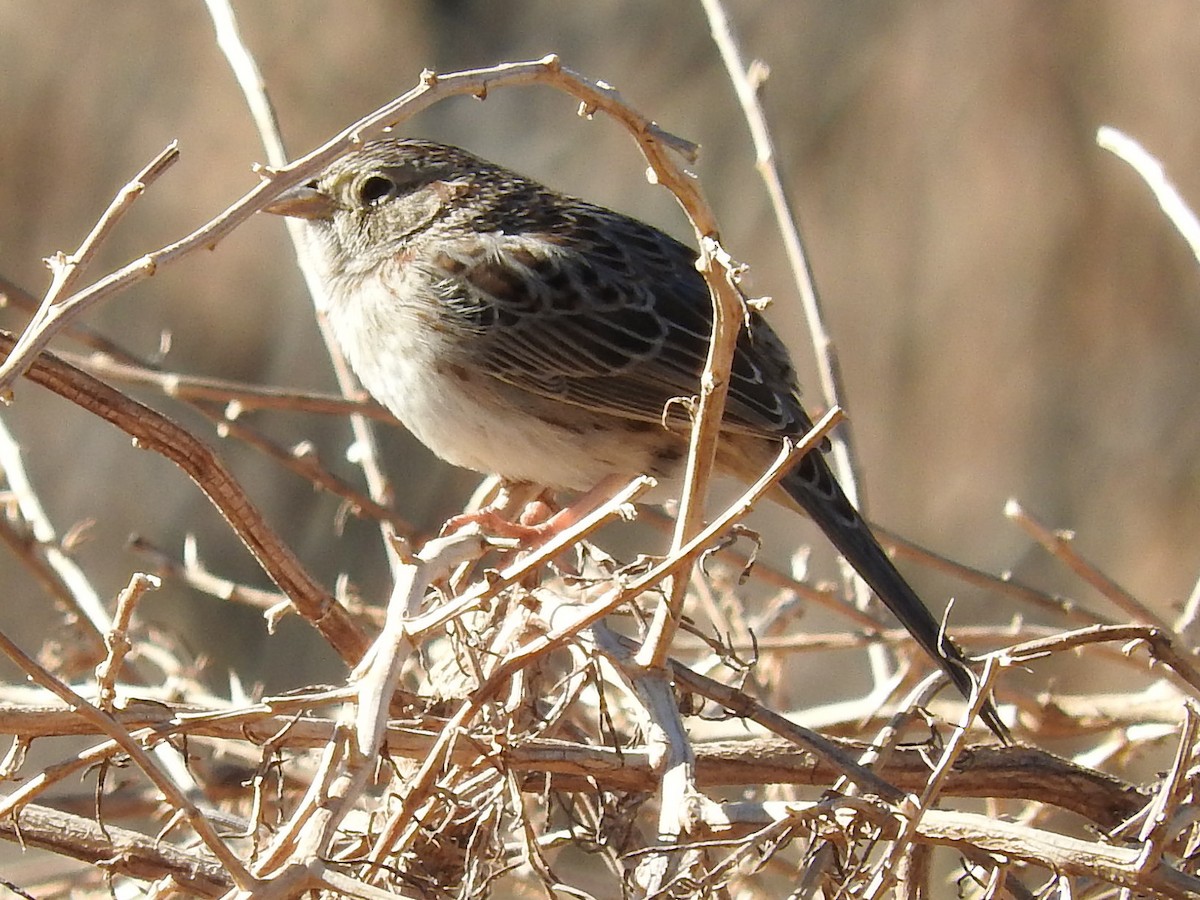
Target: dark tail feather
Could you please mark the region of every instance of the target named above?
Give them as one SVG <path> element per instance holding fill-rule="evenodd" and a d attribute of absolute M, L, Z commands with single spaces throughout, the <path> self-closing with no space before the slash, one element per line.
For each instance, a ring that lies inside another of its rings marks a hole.
<path fill-rule="evenodd" d="M 974 683 L 967 661 L 956 645 L 946 636 L 939 641 L 941 630 L 938 622 L 904 579 L 872 534 L 866 523 L 849 502 L 824 460 L 818 452 L 811 452 L 782 480 L 781 485 L 791 497 L 817 524 L 836 548 L 874 591 L 918 643 L 939 665 L 962 694 L 970 699 Z M 990 729 L 1005 743 L 1012 743 L 1011 735 L 989 699 L 981 709 L 981 717 Z"/>

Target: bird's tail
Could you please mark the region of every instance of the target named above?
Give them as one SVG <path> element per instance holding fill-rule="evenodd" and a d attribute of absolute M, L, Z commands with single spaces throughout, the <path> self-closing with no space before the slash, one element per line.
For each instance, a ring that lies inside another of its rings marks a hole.
<path fill-rule="evenodd" d="M 943 633 L 939 624 L 896 568 L 871 532 L 868 525 L 850 503 L 820 453 L 815 451 L 810 453 L 781 481 L 781 486 L 789 495 L 816 523 L 835 547 L 886 605 L 929 656 L 934 659 L 964 696 L 970 699 L 975 681 L 962 651 Z M 989 697 L 981 711 L 981 718 L 1004 743 L 1012 743 L 1012 738 Z"/>

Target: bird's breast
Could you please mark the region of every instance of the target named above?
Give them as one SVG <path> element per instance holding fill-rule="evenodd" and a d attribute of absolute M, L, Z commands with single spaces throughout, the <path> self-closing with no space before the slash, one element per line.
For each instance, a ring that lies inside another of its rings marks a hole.
<path fill-rule="evenodd" d="M 400 272 L 385 282 L 372 278 L 334 285 L 328 315 L 335 335 L 364 387 L 436 455 L 458 466 L 519 481 L 529 481 L 560 489 L 586 490 L 610 475 L 663 474 L 675 468 L 686 447 L 655 423 L 630 422 L 531 394 L 502 382 L 469 364 L 469 350 L 455 343 L 463 337 L 441 325 L 436 295 L 402 279 L 416 276 Z"/>

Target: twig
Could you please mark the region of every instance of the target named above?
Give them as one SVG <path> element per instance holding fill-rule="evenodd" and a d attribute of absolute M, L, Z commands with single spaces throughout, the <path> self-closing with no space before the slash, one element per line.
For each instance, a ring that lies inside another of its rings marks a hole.
<path fill-rule="evenodd" d="M 100 354 L 117 360 L 136 365 L 142 362 L 99 331 L 81 322 L 72 322 L 65 326 L 62 333 L 81 345 L 87 347 Z M 31 318 L 40 306 L 40 300 L 24 288 L 0 274 L 0 308 L 11 308 L 28 312 Z"/>
<path fill-rule="evenodd" d="M 948 775 L 966 748 L 966 737 L 971 723 L 975 721 L 991 693 L 992 683 L 999 663 L 997 657 L 989 657 L 982 676 L 975 686 L 968 710 L 944 748 L 916 804 L 902 816 L 899 832 L 877 870 L 876 875 L 864 896 L 872 898 L 881 897 L 889 885 L 895 868 L 912 847 L 912 843 L 917 837 L 922 817 L 933 807 L 945 785 Z M 943 680 L 941 672 L 938 680 Z"/>
<path fill-rule="evenodd" d="M 288 165 L 288 156 L 274 110 L 256 62 L 241 37 L 234 12 L 228 0 L 205 0 L 214 25 L 218 46 L 227 58 L 245 97 L 272 167 L 282 170 Z M 392 487 L 381 463 L 377 437 L 366 417 L 356 413 L 349 418 L 357 452 L 356 460 L 363 471 L 371 499 L 381 508 L 389 507 L 393 498 Z M 306 286 L 317 310 L 324 310 L 327 305 L 326 291 L 313 254 L 309 251 L 304 223 L 288 217 L 286 224 Z M 320 314 L 318 323 L 340 390 L 344 396 L 354 396 L 362 391 L 352 373 L 325 316 Z M 399 560 L 392 543 L 386 518 L 381 517 L 380 525 L 385 553 L 394 578 L 399 577 Z M 410 529 L 401 529 L 401 533 L 412 534 Z"/>
<path fill-rule="evenodd" d="M 276 715 L 344 699 L 344 695 L 326 693 L 298 698 L 274 698 L 269 702 L 245 709 L 196 712 L 177 712 L 160 703 L 130 704 L 129 708 L 112 713 L 111 718 L 137 731 L 130 734 L 130 739 L 140 744 L 176 735 L 205 734 L 205 729 L 216 727 L 216 736 L 249 738 L 269 743 L 277 738 L 281 725 L 272 718 Z M 71 759 L 59 763 L 27 779 L 0 802 L 0 822 L 10 816 L 55 784 L 79 771 L 111 758 L 122 749 L 122 742 L 110 740 L 79 752 Z M 49 717 L 44 734 L 93 735 L 100 731 L 90 719 L 80 716 L 69 704 L 67 709 L 40 710 L 42 716 Z M 36 717 L 23 712 L 10 733 L 21 733 L 30 725 L 36 726 Z M 266 733 L 255 732 L 253 724 L 266 720 L 268 724 Z M 330 729 L 322 734 L 318 745 L 323 745 L 331 739 L 332 723 Z M 289 723 L 288 736 L 294 736 Z"/>
<path fill-rule="evenodd" d="M 1102 126 L 1097 130 L 1096 141 L 1099 146 L 1111 152 L 1131 166 L 1152 191 L 1161 209 L 1187 243 L 1196 260 L 1200 263 L 1200 221 L 1166 175 L 1165 169 L 1161 163 L 1134 139 L 1114 127 Z"/>
<path fill-rule="evenodd" d="M 82 613 L 78 595 L 49 560 L 52 550 L 58 558 L 70 560 L 56 545 L 45 546 L 25 531 L 19 531 L 6 519 L 0 517 L 0 542 L 9 548 L 48 595 L 60 605 L 67 625 L 74 626 L 74 632 L 82 642 L 81 654 L 91 662 L 104 654 L 103 639 L 87 616 Z"/>
<path fill-rule="evenodd" d="M 1142 851 L 1138 858 L 1137 868 L 1144 872 L 1151 872 L 1160 865 L 1166 846 L 1171 838 L 1171 824 L 1187 792 L 1192 788 L 1187 774 L 1192 771 L 1197 749 L 1196 743 L 1200 730 L 1200 717 L 1194 704 L 1190 702 L 1183 705 L 1184 719 L 1173 763 L 1149 807 L 1138 837 L 1142 844 Z"/>
<path fill-rule="evenodd" d="M 798 594 L 803 600 L 815 603 L 834 612 L 861 627 L 872 630 L 882 627 L 877 618 L 847 602 L 841 595 L 830 588 L 809 585 L 774 567 L 767 560 L 755 559 L 751 570 L 753 576 L 770 585 Z M 670 521 L 662 512 L 647 508 L 641 515 L 644 520 L 660 530 L 671 532 Z M 731 557 L 741 568 L 748 568 L 752 558 L 737 547 L 720 549 L 717 558 Z"/>
<path fill-rule="evenodd" d="M 814 278 L 800 234 L 798 221 L 783 183 L 769 126 L 758 97 L 766 78 L 766 69 L 759 64 L 747 67 L 737 45 L 732 26 L 720 0 L 701 0 L 713 37 L 734 88 L 750 131 L 756 154 L 756 167 L 765 185 L 809 329 L 817 363 L 824 405 L 845 407 L 843 383 L 835 345 L 826 325 Z M 836 469 L 841 483 L 852 503 L 862 511 L 866 509 L 860 498 L 860 478 L 852 448 L 851 428 L 848 422 L 830 435 Z"/>
<path fill-rule="evenodd" d="M 638 704 L 644 741 L 652 771 L 658 774 L 659 804 L 658 836 L 666 852 L 683 834 L 691 831 L 699 817 L 699 807 L 709 802 L 697 789 L 695 779 L 696 755 L 683 723 L 670 674 L 673 665 L 666 670 L 647 670 L 636 662 L 637 644 L 621 639 L 602 622 L 597 622 L 589 630 L 597 647 L 627 680 Z M 646 870 L 655 870 L 659 884 L 671 867 L 670 859 L 656 860 L 651 856 Z"/>
<path fill-rule="evenodd" d="M 223 601 L 238 603 L 260 610 L 266 611 L 288 603 L 287 595 L 279 591 L 270 591 L 238 583 L 217 575 L 209 570 L 200 558 L 195 535 L 185 535 L 182 552 L 182 558 L 178 560 L 139 535 L 134 535 L 129 540 L 128 547 L 137 553 L 145 556 L 157 574 L 178 579 L 192 589 Z"/>
<path fill-rule="evenodd" d="M 747 788 L 767 783 L 817 787 L 829 784 L 869 746 L 861 741 L 815 735 L 778 715 L 762 716 L 763 704 L 746 694 L 673 663 L 671 673 L 683 691 L 701 696 L 782 736 L 696 742 L 696 783 L 706 789 Z M 941 795 L 1033 801 L 1073 812 L 1109 830 L 1150 803 L 1152 796 L 1121 780 L 1034 748 L 976 747 L 947 774 Z M 323 748 L 333 739 L 337 721 L 311 714 L 297 719 L 296 712 L 343 701 L 353 694 L 344 690 L 269 698 L 253 706 L 203 709 L 174 708 L 164 702 L 131 703 L 113 715 L 140 743 L 181 737 L 273 745 L 293 752 Z M 561 739 L 533 738 L 504 749 L 503 765 L 527 777 L 525 790 L 543 791 L 545 775 L 561 790 L 584 790 L 598 786 L 607 791 L 642 792 L 652 790 L 658 782 L 649 754 L 641 748 L 614 749 Z M 48 703 L 44 696 L 30 703 L 0 702 L 0 733 L 21 733 L 31 737 L 94 736 L 98 729 L 63 705 Z M 899 793 L 920 791 L 929 778 L 927 755 L 923 747 L 898 747 L 877 774 L 866 771 L 862 789 L 898 799 Z M 392 758 L 424 759 L 437 741 L 429 727 L 435 720 L 429 716 L 418 723 L 391 722 L 386 731 L 387 752 Z M 55 773 L 57 782 L 120 751 L 111 741 L 84 750 Z M 602 651 L 627 659 L 637 647 L 633 641 L 600 626 L 592 630 Z M 465 768 L 479 755 L 472 747 L 456 747 L 446 759 Z M 20 795 L 22 807 L 50 785 L 44 778 L 39 789 Z"/>
<path fill-rule="evenodd" d="M 1155 660 L 1162 663 L 1194 693 L 1200 697 L 1200 674 L 1189 659 L 1176 649 L 1169 633 L 1153 626 L 1130 625 L 1126 626 L 1096 626 L 1065 633 L 1054 637 L 1024 642 L 1002 651 L 1007 658 L 1015 663 L 1030 661 L 1053 653 L 1101 642 L 1120 642 L 1132 645 L 1139 642 L 1144 642 Z"/>
<path fill-rule="evenodd" d="M 734 281 L 732 260 L 715 239 L 715 231 L 700 232 L 699 222 L 693 217 L 700 239 L 700 256 L 697 265 L 709 286 L 713 311 L 713 330 L 699 386 L 699 397 L 695 411 L 680 507 L 670 553 L 674 554 L 702 527 L 707 486 L 714 466 L 737 338 L 743 318 L 743 301 Z M 691 561 L 687 561 L 667 592 L 667 600 L 657 608 L 637 662 L 645 668 L 662 669 L 668 656 L 681 615 Z"/>
<path fill-rule="evenodd" d="M 89 624 L 95 636 L 103 636 L 111 626 L 110 618 L 99 595 L 82 569 L 59 547 L 57 534 L 42 506 L 25 469 L 20 448 L 4 421 L 0 417 L 0 468 L 17 503 L 20 512 L 41 549 L 42 556 L 53 573 L 56 581 L 64 590 L 53 590 L 54 595 L 76 610 L 82 619 Z"/>
<path fill-rule="evenodd" d="M 860 649 L 877 642 L 893 645 L 906 645 L 914 642 L 911 633 L 901 627 L 867 632 L 849 630 L 772 635 L 721 642 L 722 649 L 738 654 L 773 654 L 804 653 L 822 651 Z M 994 646 L 1004 642 L 1050 637 L 1062 633 L 1061 629 L 1045 626 L 1013 623 L 1008 625 L 955 627 L 954 634 L 955 642 L 968 647 L 979 645 Z M 680 654 L 711 650 L 711 644 L 696 640 L 676 641 L 675 649 Z"/>
<path fill-rule="evenodd" d="M 42 806 L 28 805 L 21 809 L 19 816 L 0 819 L 0 837 L 95 864 L 99 869 L 146 880 L 170 876 L 178 886 L 204 897 L 220 897 L 235 884 L 219 862 L 129 830 Z"/>
<path fill-rule="evenodd" d="M 969 585 L 1001 594 L 1081 625 L 1107 625 L 1116 623 L 1067 598 L 1054 596 L 1003 576 L 997 576 L 945 557 L 915 543 L 886 528 L 872 523 L 872 530 L 883 546 L 897 557 L 949 575 Z M 955 637 L 960 633 L 956 627 Z"/>
<path fill-rule="evenodd" d="M 1200 879 L 1163 863 L 1146 873 L 1137 869 L 1139 849 L 1115 847 L 1103 842 L 1090 842 L 981 814 L 933 809 L 926 812 L 916 827 L 919 839 L 932 843 L 956 847 L 966 852 L 984 850 L 998 856 L 1021 860 L 1065 874 L 1092 877 L 1117 886 L 1126 886 L 1167 898 L 1175 898 L 1200 893 Z M 787 817 L 802 819 L 819 804 L 771 802 L 761 804 L 749 803 L 727 804 L 722 808 L 728 822 L 756 826 Z M 874 824 L 886 826 L 881 837 L 888 840 L 902 826 L 896 819 L 880 819 Z"/>
<path fill-rule="evenodd" d="M 133 436 L 139 446 L 161 454 L 183 469 L 211 500 L 270 577 L 281 588 L 304 617 L 320 631 L 340 655 L 351 664 L 358 661 L 366 647 L 366 639 L 344 609 L 313 580 L 289 548 L 271 530 L 239 484 L 216 455 L 190 433 L 153 410 L 46 353 L 34 359 L 26 372 L 30 380 L 68 399 Z M 0 355 L 11 352 L 13 339 L 0 332 Z"/>
<path fill-rule="evenodd" d="M 269 880 L 271 893 L 257 895 L 261 898 L 295 896 L 307 887 L 313 886 L 313 872 L 305 869 L 309 863 L 320 865 L 319 860 L 327 855 L 327 848 L 337 824 L 350 809 L 343 801 L 346 794 L 336 795 L 334 785 L 344 776 L 343 762 L 352 751 L 350 729 L 340 723 L 325 747 L 317 770 L 303 798 L 269 847 L 256 862 L 255 874 Z M 365 767 L 360 765 L 355 768 L 360 779 L 366 776 Z M 350 791 L 352 797 L 357 797 L 361 790 Z"/>
<path fill-rule="evenodd" d="M 12 382 L 20 372 L 13 360 L 31 360 L 66 323 L 76 312 L 77 303 L 67 291 L 71 289 L 101 244 L 135 200 L 168 168 L 179 159 L 178 145 L 173 141 L 122 188 L 75 253 L 69 256 L 59 252 L 48 260 L 53 274 L 51 287 L 25 329 L 14 351 L 0 368 L 0 395 L 11 393 Z"/>
<path fill-rule="evenodd" d="M 198 410 L 215 423 L 218 435 L 223 438 L 233 438 L 257 450 L 287 470 L 311 483 L 316 488 L 340 498 L 348 504 L 354 514 L 375 519 L 406 538 L 413 536 L 417 530 L 415 526 L 401 516 L 390 506 L 376 501 L 373 496 L 366 495 L 335 475 L 322 464 L 309 445 L 301 445 L 290 450 L 280 446 L 253 429 L 219 413 L 206 405 L 197 405 Z"/>
<path fill-rule="evenodd" d="M 59 357 L 92 375 L 131 384 L 155 386 L 166 396 L 185 401 L 210 401 L 229 405 L 225 416 L 233 417 L 247 410 L 277 409 L 292 412 L 338 416 L 357 413 L 385 423 L 396 424 L 395 417 L 377 403 L 361 394 L 350 397 L 251 384 L 220 378 L 163 371 L 112 357 L 108 352 L 85 354 L 58 352 Z"/>
<path fill-rule="evenodd" d="M 1010 499 L 1005 506 L 1005 515 L 1017 523 L 1049 552 L 1058 558 L 1083 580 L 1138 622 L 1152 625 L 1169 633 L 1173 631 L 1172 627 L 1075 551 L 1071 544 L 1073 533 L 1058 531 L 1052 531 L 1027 513 L 1015 499 Z"/>
<path fill-rule="evenodd" d="M 824 759 L 840 773 L 862 785 L 864 789 L 872 791 L 886 798 L 899 800 L 901 795 L 896 789 L 871 771 L 860 766 L 833 742 L 778 715 L 747 694 L 701 675 L 680 664 L 671 663 L 671 674 L 683 688 L 712 700 L 739 717 L 753 721 Z M 622 654 L 613 648 L 623 648 L 626 656 L 633 645 L 632 640 L 617 634 L 597 623 L 590 628 L 598 646 L 618 660 Z"/>
<path fill-rule="evenodd" d="M 447 578 L 452 570 L 466 560 L 480 557 L 488 548 L 488 540 L 475 525 L 427 543 L 412 559 L 404 560 L 390 599 L 385 624 L 368 654 L 356 669 L 353 678 L 357 685 L 357 714 L 355 718 L 356 751 L 363 758 L 374 759 L 378 753 L 387 723 L 389 707 L 406 657 L 402 650 L 410 639 L 406 626 L 422 605 L 431 582 Z"/>
<path fill-rule="evenodd" d="M 116 696 L 115 683 L 120 673 L 124 658 L 132 647 L 128 634 L 134 609 L 141 596 L 148 590 L 157 589 L 162 585 L 157 577 L 135 572 L 127 586 L 118 597 L 117 607 L 112 626 L 104 639 L 108 652 L 105 658 L 95 669 L 98 687 L 98 703 L 101 709 L 111 713 Z"/>
<path fill-rule="evenodd" d="M 219 836 L 209 821 L 186 795 L 120 723 L 102 710 L 92 705 L 25 653 L 1 631 L 0 650 L 6 655 L 35 683 L 50 691 L 119 745 L 169 801 L 173 807 L 181 812 L 208 849 L 220 860 L 236 884 L 244 890 L 252 884 L 253 880 L 238 858 Z"/>
<path fill-rule="evenodd" d="M 69 257 L 59 253 L 47 261 L 53 272 L 52 284 L 43 302 L 43 307 L 50 307 L 71 290 L 101 245 L 132 205 L 154 181 L 179 160 L 178 142 L 172 141 L 129 182 L 120 191 L 76 252 Z"/>
<path fill-rule="evenodd" d="M 758 99 L 768 74 L 767 66 L 758 63 L 748 68 L 743 61 L 731 24 L 720 0 L 701 0 L 714 41 L 723 60 L 749 128 L 756 155 L 756 167 L 766 187 L 809 331 L 825 406 L 846 408 L 844 388 L 835 344 L 826 324 L 814 276 L 800 235 L 798 221 L 790 203 L 776 159 L 776 153 L 765 113 Z M 835 472 L 851 503 L 865 516 L 867 507 L 863 478 L 858 468 L 849 424 L 831 434 L 831 451 Z M 861 611 L 872 608 L 872 594 L 863 580 L 843 559 L 841 566 L 844 580 Z M 884 648 L 871 648 L 868 655 L 877 687 L 890 680 L 889 670 L 895 670 L 895 660 L 888 660 Z"/>

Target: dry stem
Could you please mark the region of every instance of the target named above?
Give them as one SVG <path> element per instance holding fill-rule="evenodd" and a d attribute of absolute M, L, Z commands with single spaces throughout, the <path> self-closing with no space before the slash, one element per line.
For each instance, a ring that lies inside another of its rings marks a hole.
<path fill-rule="evenodd" d="M 589 543 L 601 524 L 617 522 L 642 481 L 545 545 L 518 556 L 468 533 L 395 554 L 400 577 L 375 644 L 272 534 L 220 461 L 184 429 L 48 354 L 27 350 L 6 365 L 102 417 L 179 464 L 203 488 L 285 594 L 254 597 L 262 605 L 288 598 L 356 668 L 347 684 L 250 702 L 215 698 L 186 676 L 176 647 L 151 645 L 136 619 L 120 614 L 99 679 L 101 709 L 86 702 L 67 676 L 31 660 L 0 634 L 0 643 L 41 688 L 4 690 L 0 729 L 16 738 L 0 773 L 25 780 L 0 803 L 0 834 L 82 859 L 116 876 L 162 881 L 202 896 L 281 897 L 323 889 L 360 897 L 480 895 L 518 886 L 579 893 L 555 854 L 568 843 L 597 851 L 614 883 L 692 894 L 770 896 L 776 870 L 787 883 L 855 896 L 927 895 L 941 845 L 961 853 L 990 885 L 981 891 L 1033 895 L 1019 881 L 1040 866 L 1053 869 L 1067 890 L 1083 878 L 1142 893 L 1175 896 L 1200 888 L 1195 871 L 1199 673 L 1171 631 L 1153 625 L 1115 625 L 1025 587 L 1044 613 L 1092 626 L 1064 634 L 1043 625 L 972 635 L 1011 647 L 992 656 L 981 686 L 1051 656 L 1069 667 L 1083 648 L 1089 665 L 1114 665 L 1114 643 L 1150 650 L 1119 660 L 1123 676 L 1134 672 L 1156 692 L 1118 697 L 1010 694 L 1030 740 L 1067 734 L 1097 758 L 1097 742 L 1113 766 L 1170 738 L 1175 750 L 1164 777 L 1143 791 L 1123 769 L 1108 775 L 1031 747 L 969 747 L 966 727 L 907 746 L 894 728 L 882 746 L 842 741 L 802 728 L 788 711 L 787 678 L 765 685 L 754 651 L 892 643 L 903 639 L 860 613 L 852 622 L 872 633 L 757 639 L 738 575 L 694 565 L 837 420 L 836 409 L 707 528 L 698 528 L 700 505 L 740 303 L 700 194 L 665 151 L 686 147 L 625 106 L 611 89 L 576 76 L 551 59 L 424 79 L 423 84 L 292 166 L 283 167 L 206 228 L 145 258 L 152 267 L 219 238 L 261 204 L 364 138 L 451 93 L 481 93 L 504 84 L 552 83 L 625 124 L 694 220 L 717 298 L 716 331 L 697 418 L 686 513 L 666 557 L 622 564 Z M 135 265 L 66 297 L 95 242 L 117 222 L 123 199 L 70 262 L 65 257 L 45 315 L 21 346 L 35 349 L 80 310 L 149 272 Z M 68 778 L 92 766 L 108 773 L 128 758 L 164 796 L 102 779 L 98 823 L 33 803 L 89 802 Z M 6 460 L 10 491 L 34 534 L 24 553 L 37 579 L 66 584 L 68 570 L 46 571 L 54 530 L 38 532 L 36 494 Z M 202 401 L 277 402 L 270 391 L 160 375 L 160 387 Z M 119 680 L 126 641 L 174 674 L 164 685 L 136 686 Z M 51 735 L 84 736 L 90 744 L 29 772 L 28 742 Z M 198 803 L 149 754 L 156 747 L 182 752 L 210 800 Z M 116 828 L 118 798 L 134 816 L 170 817 L 160 837 Z M 688 580 L 706 595 L 684 640 L 674 639 Z M 190 547 L 182 567 L 217 592 L 237 588 L 201 567 Z M 699 713 L 740 718 L 738 739 L 721 740 Z M 996 814 L 984 816 L 951 808 L 962 797 L 987 797 Z M 717 802 L 699 792 L 743 791 L 745 802 Z M 329 411 L 361 411 L 357 405 L 316 398 Z M 827 792 L 813 801 L 790 792 L 801 785 Z M 956 702 L 952 713 L 968 724 L 977 710 Z M 775 576 L 771 589 L 810 588 Z M 94 618 L 108 633 L 107 613 L 97 600 Z M 863 723 L 843 719 L 834 727 L 859 733 Z M 1098 840 L 1076 816 L 1109 832 Z M 6 542 L 21 547 L 25 536 L 10 528 Z M 935 682 L 913 692 L 924 703 Z M 994 587 L 981 573 L 957 573 Z M 240 438 L 263 443 L 248 427 Z M 137 362 L 110 352 L 122 367 Z"/>

